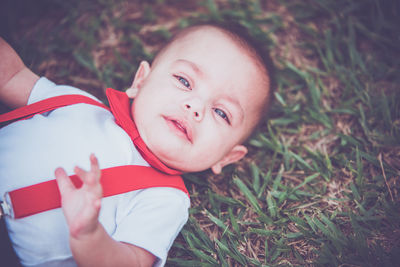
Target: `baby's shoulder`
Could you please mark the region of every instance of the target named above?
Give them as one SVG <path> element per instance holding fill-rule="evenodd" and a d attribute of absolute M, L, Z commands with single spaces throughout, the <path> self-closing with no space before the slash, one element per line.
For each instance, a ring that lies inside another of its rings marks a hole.
<path fill-rule="evenodd" d="M 36 83 L 33 88 L 27 103 L 30 104 L 49 98 L 62 95 L 81 95 L 89 97 L 97 101 L 102 102 L 94 96 L 85 91 L 75 87 L 67 85 L 58 85 L 48 79 L 42 76 Z"/>
<path fill-rule="evenodd" d="M 138 201 L 151 201 L 161 206 L 173 206 L 178 207 L 176 206 L 187 208 L 190 204 L 190 200 L 186 193 L 178 189 L 170 187 L 153 187 L 145 189 L 139 191 L 137 195 Z"/>
<path fill-rule="evenodd" d="M 180 190 L 175 188 L 169 187 L 152 187 L 145 189 L 137 190 L 129 193 L 124 196 L 124 200 L 120 202 L 120 208 L 129 210 L 134 209 L 143 209 L 147 210 L 160 211 L 168 211 L 172 214 L 186 213 L 190 206 L 190 200 L 187 194 Z"/>

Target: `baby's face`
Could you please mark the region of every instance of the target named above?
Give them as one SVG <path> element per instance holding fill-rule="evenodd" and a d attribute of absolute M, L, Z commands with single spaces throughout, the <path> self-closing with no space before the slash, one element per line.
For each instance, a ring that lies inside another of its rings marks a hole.
<path fill-rule="evenodd" d="M 219 173 L 219 168 L 241 158 L 247 151 L 244 146 L 239 145 L 257 122 L 260 115 L 260 109 L 267 96 L 267 90 L 261 71 L 247 53 L 230 39 L 219 31 L 214 29 L 208 29 L 204 31 L 195 31 L 176 41 L 157 59 L 151 69 L 147 63 L 142 63 L 136 75 L 133 85 L 139 89 L 132 106 L 132 114 L 143 141 L 156 156 L 169 167 L 186 172 L 202 171 L 214 166 L 213 171 Z M 215 165 L 223 162 L 220 166 Z"/>

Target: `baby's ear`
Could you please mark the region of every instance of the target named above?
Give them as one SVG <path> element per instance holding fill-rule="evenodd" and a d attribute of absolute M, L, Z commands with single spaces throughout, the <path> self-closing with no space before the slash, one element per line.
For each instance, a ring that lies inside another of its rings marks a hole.
<path fill-rule="evenodd" d="M 150 64 L 146 61 L 142 61 L 139 66 L 135 74 L 134 80 L 133 81 L 131 87 L 126 90 L 128 97 L 133 98 L 137 93 L 139 89 L 140 89 L 151 70 Z"/>
<path fill-rule="evenodd" d="M 125 93 L 127 94 L 128 98 L 135 98 L 138 92 L 138 89 L 136 88 L 131 88 L 133 87 L 126 89 Z"/>
<path fill-rule="evenodd" d="M 238 161 L 246 155 L 248 151 L 246 147 L 242 145 L 236 145 L 233 149 L 218 162 L 211 167 L 211 168 L 215 175 L 221 173 L 222 168 L 227 165 L 235 162 Z"/>

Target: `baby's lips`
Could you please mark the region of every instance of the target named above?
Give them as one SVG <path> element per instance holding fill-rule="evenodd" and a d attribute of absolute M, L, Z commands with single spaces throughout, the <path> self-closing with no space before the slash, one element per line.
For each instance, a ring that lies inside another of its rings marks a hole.
<path fill-rule="evenodd" d="M 190 126 L 186 120 L 174 117 L 165 117 L 165 119 L 175 124 L 175 127 L 179 128 L 183 132 L 184 132 L 188 140 L 192 143 L 193 138 L 192 134 L 192 130 Z"/>
<path fill-rule="evenodd" d="M 188 138 L 191 143 L 192 141 L 192 132 L 191 128 L 187 122 L 182 120 L 177 120 L 178 123 L 183 127 Z"/>

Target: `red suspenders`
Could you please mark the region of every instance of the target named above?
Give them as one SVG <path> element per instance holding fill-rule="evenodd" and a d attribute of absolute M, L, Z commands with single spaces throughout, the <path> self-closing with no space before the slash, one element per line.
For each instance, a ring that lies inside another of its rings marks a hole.
<path fill-rule="evenodd" d="M 153 187 L 170 187 L 178 189 L 189 195 L 181 176 L 177 175 L 168 175 L 158 171 L 150 167 L 131 165 L 102 169 L 101 183 L 103 188 L 103 196 L 105 197 L 128 192 L 135 190 Z M 15 218 L 20 218 L 41 212 L 61 207 L 60 195 L 57 184 L 55 180 L 51 180 L 45 182 L 25 187 L 6 193 L 5 199 L 1 206 L 3 212 Z M 80 95 L 64 95 L 43 100 L 0 115 L 0 123 L 21 119 L 26 119 L 36 114 L 43 113 L 64 106 L 81 103 L 95 105 L 110 110 L 107 106 L 88 97 Z M 81 187 L 81 181 L 75 174 L 69 177 L 77 187 Z"/>
<path fill-rule="evenodd" d="M 131 165 L 102 169 L 101 183 L 103 188 L 103 197 L 124 193 L 135 190 L 153 187 L 172 187 L 180 190 L 188 194 L 182 179 L 180 176 L 171 176 L 157 171 L 150 167 Z M 56 180 L 52 180 L 29 186 L 8 192 L 13 211 L 14 218 L 20 218 L 38 213 L 44 211 L 61 207 L 61 203 L 60 196 Z M 80 187 L 82 183 L 76 175 L 69 176 L 77 188 Z"/>
<path fill-rule="evenodd" d="M 5 122 L 22 119 L 27 119 L 31 117 L 36 114 L 40 114 L 49 111 L 65 106 L 74 104 L 83 103 L 94 105 L 110 110 L 107 106 L 91 98 L 81 95 L 62 95 L 60 96 L 53 97 L 16 109 L 11 111 L 0 115 L 0 123 Z"/>

